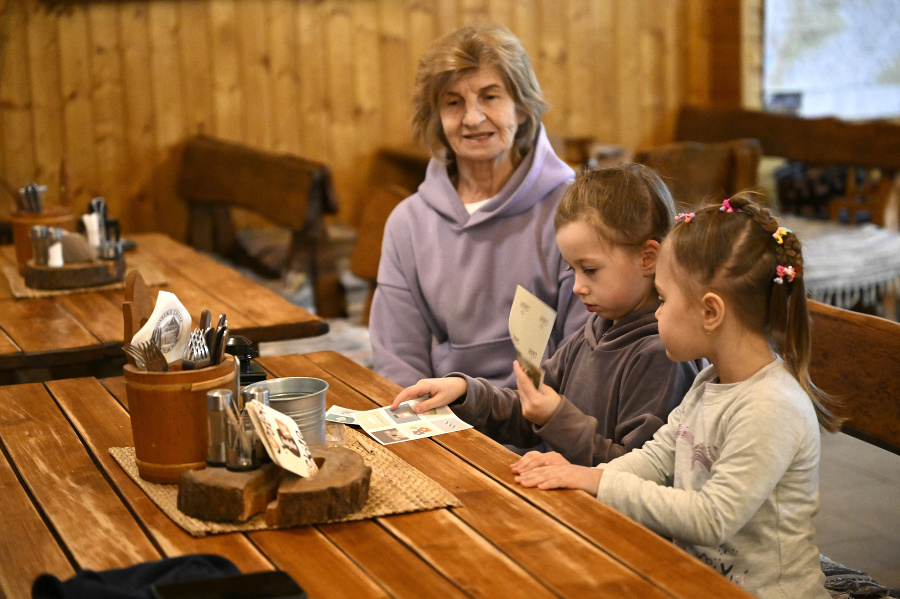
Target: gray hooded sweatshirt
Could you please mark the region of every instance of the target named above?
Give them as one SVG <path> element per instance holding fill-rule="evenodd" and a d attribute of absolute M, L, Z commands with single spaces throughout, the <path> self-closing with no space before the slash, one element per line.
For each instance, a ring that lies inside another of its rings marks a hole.
<path fill-rule="evenodd" d="M 508 330 L 508 316 L 518 284 L 557 310 L 557 319 L 547 347 L 550 356 L 590 315 L 572 292 L 573 274 L 566 267 L 556 244 L 553 222 L 557 205 L 574 178 L 574 171 L 554 154 L 542 126 L 535 145 L 500 192 L 470 216 L 449 178 L 445 163 L 431 159 L 425 179 L 416 193 L 397 205 L 386 223 L 376 288 L 370 314 L 370 331 L 376 372 L 405 387 L 423 379 L 460 371 L 505 386 L 515 386 L 512 363 L 516 356 Z"/>
<path fill-rule="evenodd" d="M 675 363 L 668 358 L 659 337 L 654 305 L 633 311 L 615 323 L 595 315 L 544 364 L 545 383 L 563 396 L 560 406 L 543 426 L 537 426 L 522 415 L 518 391 L 490 386 L 486 381 L 465 376 L 468 386 L 464 401 L 450 405 L 456 415 L 498 441 L 518 447 L 557 451 L 573 464 L 589 466 L 606 462 L 644 445 L 665 422 L 669 414 L 682 400 L 700 369 L 707 365 L 705 360 Z"/>

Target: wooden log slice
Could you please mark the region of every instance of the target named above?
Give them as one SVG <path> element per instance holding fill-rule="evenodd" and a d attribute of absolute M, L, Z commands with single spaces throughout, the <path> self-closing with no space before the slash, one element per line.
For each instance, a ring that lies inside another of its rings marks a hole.
<path fill-rule="evenodd" d="M 221 522 L 244 522 L 256 514 L 262 512 L 275 497 L 278 484 L 284 471 L 276 465 L 270 462 L 253 471 L 241 472 L 230 471 L 225 468 L 208 468 L 197 470 L 189 470 L 183 473 L 179 481 L 177 508 L 187 515 L 199 519 Z"/>
<path fill-rule="evenodd" d="M 311 478 L 304 478 L 286 472 L 279 486 L 276 499 L 266 509 L 266 522 L 272 526 L 296 526 L 323 522 L 343 517 L 362 508 L 367 500 L 372 469 L 366 465 L 360 455 L 346 448 L 313 446 L 309 448 L 319 468 L 319 472 Z"/>
<path fill-rule="evenodd" d="M 27 261 L 24 267 L 24 278 L 26 286 L 33 289 L 54 290 L 73 289 L 91 287 L 119 282 L 123 280 L 125 269 L 124 259 L 116 260 L 101 260 L 87 263 L 66 265 L 59 267 L 42 266 L 34 264 L 33 260 Z"/>

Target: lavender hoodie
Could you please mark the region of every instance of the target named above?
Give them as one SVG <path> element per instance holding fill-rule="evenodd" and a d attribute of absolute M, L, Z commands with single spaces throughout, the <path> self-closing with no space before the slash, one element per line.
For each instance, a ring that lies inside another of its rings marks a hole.
<path fill-rule="evenodd" d="M 440 376 L 457 371 L 484 378 L 496 385 L 516 386 L 511 364 L 516 357 L 508 329 L 508 317 L 517 285 L 521 285 L 558 311 L 547 354 L 551 356 L 566 337 L 581 327 L 589 315 L 573 292 L 573 273 L 567 270 L 555 241 L 553 221 L 558 203 L 574 178 L 574 171 L 554 154 L 542 126 L 534 147 L 499 193 L 470 216 L 449 178 L 445 164 L 432 158 L 418 191 L 395 207 L 386 224 L 376 288 L 370 315 L 370 331 L 376 372 L 405 387 L 423 378 Z"/>

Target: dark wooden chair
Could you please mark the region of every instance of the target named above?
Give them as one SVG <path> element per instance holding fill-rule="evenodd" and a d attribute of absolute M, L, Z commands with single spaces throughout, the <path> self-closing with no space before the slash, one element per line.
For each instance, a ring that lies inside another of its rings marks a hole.
<path fill-rule="evenodd" d="M 654 168 L 668 185 L 678 206 L 684 210 L 711 202 L 722 201 L 738 191 L 755 188 L 757 181 L 757 174 L 761 153 L 760 143 L 756 139 L 744 138 L 712 143 L 705 143 L 697 141 L 679 141 L 636 152 L 634 161 Z"/>
<path fill-rule="evenodd" d="M 350 269 L 352 273 L 368 282 L 369 288 L 362 316 L 362 323 L 367 326 L 373 296 L 376 286 L 384 229 L 387 219 L 394 207 L 412 193 L 399 185 L 391 184 L 376 189 L 367 200 L 362 209 L 357 237 L 350 259 Z"/>
<path fill-rule="evenodd" d="M 346 316 L 346 302 L 337 267 L 329 245 L 324 215 L 337 213 L 338 206 L 328 166 L 296 156 L 265 152 L 238 144 L 201 135 L 189 139 L 186 143 L 179 167 L 177 191 L 189 208 L 188 243 L 194 247 L 220 255 L 239 265 L 247 266 L 266 276 L 272 277 L 300 270 L 308 275 L 313 286 L 317 314 L 323 318 Z M 231 208 L 239 207 L 262 216 L 273 224 L 288 228 L 291 232 L 290 246 L 280 272 L 275 272 L 249 254 L 239 242 Z"/>
<path fill-rule="evenodd" d="M 362 323 L 367 325 L 376 282 L 384 228 L 389 214 L 400 201 L 413 193 L 424 180 L 430 155 L 419 146 L 382 147 L 376 152 L 360 195 L 356 204 L 357 211 L 354 220 L 357 236 L 350 260 L 350 269 L 353 274 L 368 282 L 369 288 L 362 315 Z"/>

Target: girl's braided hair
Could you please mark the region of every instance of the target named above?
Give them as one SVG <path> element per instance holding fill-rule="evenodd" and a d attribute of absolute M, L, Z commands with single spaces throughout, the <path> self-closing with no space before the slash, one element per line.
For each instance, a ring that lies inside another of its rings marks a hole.
<path fill-rule="evenodd" d="M 810 323 L 803 277 L 803 259 L 801 243 L 793 233 L 783 228 L 767 208 L 756 202 L 751 192 L 742 192 L 720 204 L 706 206 L 678 219 L 680 223 L 672 230 L 667 241 L 677 264 L 690 276 L 681 279 L 690 291 L 711 290 L 727 298 L 735 309 L 737 316 L 745 326 L 766 336 L 774 351 L 783 358 L 787 367 L 813 401 L 819 421 L 828 431 L 839 430 L 841 419 L 834 414 L 835 400 L 816 387 L 809 377 Z"/>

